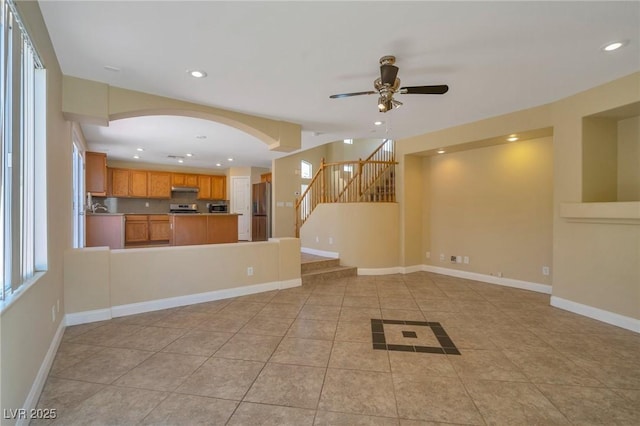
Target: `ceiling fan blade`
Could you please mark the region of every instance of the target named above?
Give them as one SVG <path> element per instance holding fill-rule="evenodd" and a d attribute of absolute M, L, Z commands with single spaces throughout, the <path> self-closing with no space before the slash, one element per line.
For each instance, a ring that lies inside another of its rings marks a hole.
<path fill-rule="evenodd" d="M 448 85 L 432 85 L 430 86 L 418 86 L 404 87 L 400 88 L 399 93 L 404 94 L 445 94 L 449 89 Z"/>
<path fill-rule="evenodd" d="M 368 91 L 366 92 L 360 92 L 348 93 L 332 95 L 329 97 L 332 99 L 342 98 L 347 97 L 363 95 L 368 95 L 375 94 L 378 92 L 372 91 Z"/>
<path fill-rule="evenodd" d="M 398 67 L 389 64 L 385 64 L 380 66 L 381 74 L 381 80 L 382 84 L 386 84 L 392 86 L 396 79 L 398 72 Z"/>

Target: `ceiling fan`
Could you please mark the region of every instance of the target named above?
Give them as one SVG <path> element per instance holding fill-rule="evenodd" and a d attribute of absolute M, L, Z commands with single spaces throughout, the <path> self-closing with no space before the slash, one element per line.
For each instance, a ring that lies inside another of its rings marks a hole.
<path fill-rule="evenodd" d="M 445 94 L 450 88 L 446 85 L 415 86 L 400 87 L 400 80 L 397 76 L 399 68 L 395 64 L 396 59 L 393 55 L 383 56 L 380 60 L 380 72 L 381 76 L 374 81 L 374 85 L 375 91 L 357 92 L 332 95 L 329 97 L 332 99 L 363 95 L 379 94 L 378 107 L 379 111 L 384 113 L 394 108 L 400 107 L 403 103 L 393 98 L 394 94 Z"/>

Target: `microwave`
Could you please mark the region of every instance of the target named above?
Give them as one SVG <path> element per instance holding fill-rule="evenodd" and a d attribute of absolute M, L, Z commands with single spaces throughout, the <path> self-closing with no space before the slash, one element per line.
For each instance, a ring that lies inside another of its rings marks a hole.
<path fill-rule="evenodd" d="M 208 206 L 209 213 L 229 213 L 228 203 L 225 201 L 217 201 L 219 202 L 215 202 L 209 203 L 209 208 Z"/>

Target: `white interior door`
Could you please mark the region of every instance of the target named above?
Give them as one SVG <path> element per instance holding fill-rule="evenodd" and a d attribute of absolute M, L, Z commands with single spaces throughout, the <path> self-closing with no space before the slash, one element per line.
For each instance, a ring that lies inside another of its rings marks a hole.
<path fill-rule="evenodd" d="M 251 239 L 251 190 L 250 177 L 246 176 L 231 176 L 231 190 L 232 194 L 231 203 L 231 212 L 241 214 L 238 218 L 238 239 L 247 241 Z"/>

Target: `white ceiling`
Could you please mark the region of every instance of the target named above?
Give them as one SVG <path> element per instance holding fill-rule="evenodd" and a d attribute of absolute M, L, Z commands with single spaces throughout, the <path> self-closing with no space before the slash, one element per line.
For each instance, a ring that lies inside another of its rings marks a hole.
<path fill-rule="evenodd" d="M 300 124 L 303 129 L 303 149 L 346 138 L 383 137 L 400 138 L 416 135 L 550 102 L 640 70 L 640 2 L 402 2 L 396 1 L 362 2 L 306 1 L 302 2 L 136 1 L 40 1 L 40 5 L 64 74 L 104 82 L 111 85 Z M 131 159 L 137 146 L 144 147 L 144 161 L 163 162 L 167 155 L 195 154 L 186 164 L 214 168 L 216 162 L 232 157 L 236 166 L 269 166 L 271 159 L 285 154 L 268 152 L 264 144 L 250 136 L 220 124 L 178 117 L 152 117 L 113 121 L 108 128 L 83 127 L 91 149 L 109 149 L 110 158 Z M 363 96 L 330 100 L 330 94 L 371 90 L 379 72 L 379 57 L 395 54 L 402 86 L 448 84 L 451 90 L 445 95 L 396 95 L 405 106 L 385 114 L 377 112 L 377 97 Z M 613 40 L 627 40 L 626 47 L 606 54 L 600 47 Z M 185 72 L 191 69 L 205 70 L 209 77 L 195 80 Z M 385 120 L 384 126 L 373 126 L 375 120 Z M 104 67 L 118 67 L 117 73 Z M 194 139 L 204 133 L 206 140 Z"/>

